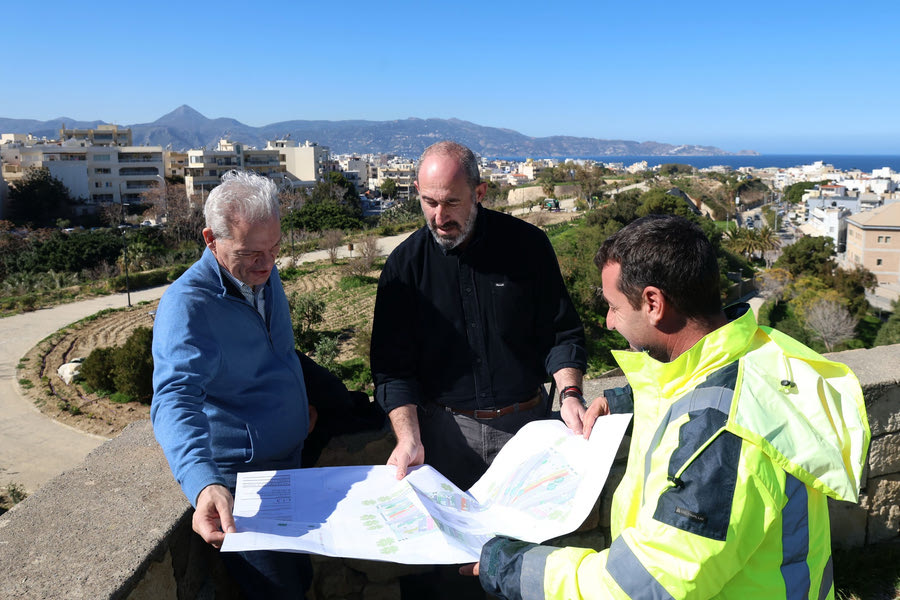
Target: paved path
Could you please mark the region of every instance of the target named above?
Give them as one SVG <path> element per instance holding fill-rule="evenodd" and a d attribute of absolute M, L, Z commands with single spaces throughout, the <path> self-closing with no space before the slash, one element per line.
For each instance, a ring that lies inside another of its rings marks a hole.
<path fill-rule="evenodd" d="M 414 232 L 412 231 L 392 236 L 378 238 L 378 248 L 380 256 L 386 256 L 402 242 Z M 328 252 L 324 249 L 297 255 L 296 264 L 300 264 L 325 260 L 329 259 Z M 281 249 L 281 256 L 278 260 L 279 269 L 290 263 L 289 251 L 289 245 L 283 242 Z M 347 242 L 344 242 L 338 249 L 337 259 L 351 258 L 351 254 L 347 248 Z M 359 250 L 357 247 L 354 257 L 359 255 Z"/>
<path fill-rule="evenodd" d="M 92 450 L 103 442 L 105 438 L 84 433 L 59 423 L 43 415 L 27 400 L 21 396 L 16 379 L 16 366 L 20 358 L 44 338 L 63 327 L 104 309 L 125 307 L 127 303 L 126 294 L 118 294 L 72 303 L 0 319 L 0 419 L 0 486 L 4 487 L 9 483 L 20 484 L 30 493 L 58 474 L 76 466 Z M 154 300 L 160 297 L 166 286 L 131 293 L 132 304 L 146 300 Z"/>

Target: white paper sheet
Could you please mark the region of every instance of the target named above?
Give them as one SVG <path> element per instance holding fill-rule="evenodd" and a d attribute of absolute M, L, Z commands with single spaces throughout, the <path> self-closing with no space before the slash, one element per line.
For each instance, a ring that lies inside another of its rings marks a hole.
<path fill-rule="evenodd" d="M 238 474 L 234 513 L 238 533 L 227 534 L 221 551 L 282 550 L 413 564 L 454 564 L 478 561 L 482 544 L 500 533 L 535 543 L 573 531 L 584 521 L 599 495 L 632 415 L 603 416 L 596 422 L 589 442 L 571 432 L 562 422 L 551 419 L 527 424 L 503 448 L 485 474 L 467 493 L 460 490 L 427 464 L 411 470 L 404 480 L 396 480 L 394 466 L 334 467 L 243 473 Z"/>

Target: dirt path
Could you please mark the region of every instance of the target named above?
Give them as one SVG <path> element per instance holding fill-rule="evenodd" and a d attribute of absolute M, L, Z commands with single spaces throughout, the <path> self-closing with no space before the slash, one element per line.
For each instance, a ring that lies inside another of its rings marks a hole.
<path fill-rule="evenodd" d="M 31 493 L 52 477 L 78 464 L 85 455 L 104 441 L 106 436 L 86 433 L 69 427 L 40 413 L 32 403 L 23 397 L 16 372 L 19 360 L 43 339 L 69 324 L 105 309 L 126 306 L 126 294 L 117 294 L 0 319 L 0 429 L 0 484 L 17 483 Z M 131 293 L 132 304 L 158 299 L 165 287 Z M 147 311 L 136 306 L 135 312 Z"/>

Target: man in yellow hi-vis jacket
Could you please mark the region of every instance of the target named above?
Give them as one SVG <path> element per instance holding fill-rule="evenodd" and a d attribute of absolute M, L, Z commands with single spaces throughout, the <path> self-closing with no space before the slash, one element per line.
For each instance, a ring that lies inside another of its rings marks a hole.
<path fill-rule="evenodd" d="M 678 216 L 649 216 L 632 223 L 604 242 L 595 260 L 601 273 L 604 297 L 609 305 L 607 326 L 622 333 L 635 351 L 614 353 L 629 382 L 629 387 L 608 391 L 592 405 L 589 419 L 606 412 L 635 412 L 627 471 L 613 498 L 611 548 L 603 551 L 543 546 L 500 537 L 488 541 L 474 570 L 486 590 L 502 598 L 645 598 L 826 599 L 834 596 L 827 496 L 855 502 L 870 437 L 861 388 L 848 367 L 828 360 L 784 334 L 758 325 L 745 304 L 721 310 L 716 256 L 701 228 Z"/>

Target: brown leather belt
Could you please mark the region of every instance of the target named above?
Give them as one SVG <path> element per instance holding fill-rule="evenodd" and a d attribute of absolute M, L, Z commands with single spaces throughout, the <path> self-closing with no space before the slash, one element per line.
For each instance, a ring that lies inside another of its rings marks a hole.
<path fill-rule="evenodd" d="M 517 403 L 496 409 L 484 409 L 466 410 L 458 409 L 443 405 L 438 404 L 450 413 L 468 416 L 476 419 L 487 420 L 496 418 L 510 414 L 529 410 L 536 407 L 543 400 L 543 395 L 540 390 L 533 398 L 524 402 Z"/>

